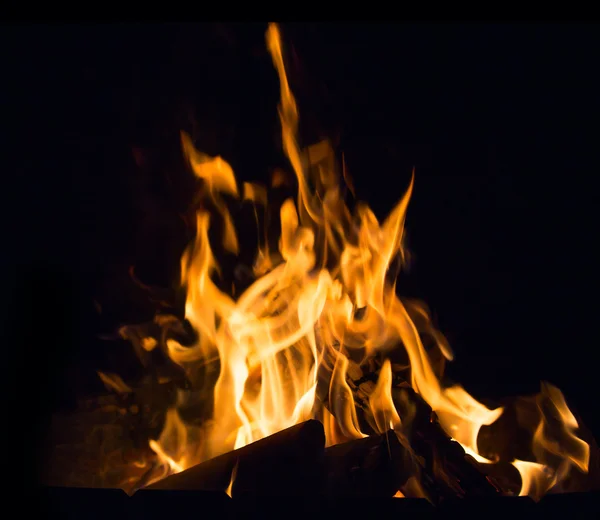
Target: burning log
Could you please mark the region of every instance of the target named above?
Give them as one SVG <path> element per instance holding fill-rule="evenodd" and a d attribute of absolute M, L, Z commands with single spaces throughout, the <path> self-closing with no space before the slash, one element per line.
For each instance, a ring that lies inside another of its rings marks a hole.
<path fill-rule="evenodd" d="M 231 491 L 233 497 L 276 495 L 305 495 L 318 493 L 321 485 L 321 473 L 325 436 L 322 424 L 314 420 L 309 420 L 241 448 L 214 458 L 180 473 L 172 475 L 148 487 L 147 489 L 166 490 L 225 490 L 230 483 L 235 469 L 235 475 Z"/>
<path fill-rule="evenodd" d="M 417 455 L 422 467 L 422 485 L 428 492 L 430 498 L 435 501 L 443 501 L 447 499 L 473 497 L 489 497 L 500 496 L 502 490 L 491 478 L 486 476 L 479 468 L 475 460 L 467 454 L 459 443 L 449 438 L 443 431 L 437 422 L 432 422 L 427 426 L 422 426 L 415 431 L 411 441 L 411 445 Z"/>
<path fill-rule="evenodd" d="M 501 494 L 500 486 L 483 472 L 473 457 L 467 454 L 459 443 L 453 440 L 445 433 L 431 409 L 414 391 L 404 390 L 411 394 L 411 400 L 416 406 L 415 413 L 410 429 L 410 446 L 420 467 L 420 480 L 422 488 L 433 502 L 441 502 L 448 499 L 471 497 L 495 497 Z"/>
<path fill-rule="evenodd" d="M 443 430 L 431 408 L 423 399 L 410 388 L 401 377 L 393 382 L 394 392 L 398 392 L 393 399 L 397 410 L 403 410 L 403 401 L 412 403 L 411 411 L 406 410 L 403 415 L 412 417 L 409 422 L 410 444 L 413 456 L 396 440 L 402 458 L 395 462 L 407 472 L 409 466 L 413 470 L 399 483 L 403 484 L 410 475 L 418 476 L 423 492 L 434 502 L 459 497 L 493 497 L 501 494 L 501 488 L 492 477 L 485 474 L 475 460 L 467 454 L 459 443 L 451 439 Z M 376 359 L 363 371 L 355 364 L 350 363 L 345 379 L 353 393 L 358 410 L 368 410 L 369 397 L 379 376 L 377 372 L 381 367 L 381 363 Z M 405 398 L 399 398 L 401 392 Z"/>
<path fill-rule="evenodd" d="M 478 437 L 480 453 L 489 458 L 500 459 L 499 463 L 480 466 L 488 475 L 493 476 L 494 480 L 501 483 L 502 489 L 506 492 L 518 493 L 522 484 L 522 478 L 510 461 L 520 460 L 532 463 L 536 461 L 535 444 L 540 445 L 540 439 L 535 440 L 535 431 L 539 432 L 540 438 L 551 448 L 552 436 L 565 435 L 565 431 L 558 428 L 544 434 L 548 440 L 543 438 L 542 419 L 548 424 L 549 419 L 542 416 L 539 404 L 541 400 L 539 395 L 506 399 L 501 403 L 505 410 L 496 423 L 482 428 Z M 577 426 L 577 437 L 589 447 L 589 454 L 587 472 L 582 470 L 574 463 L 579 453 L 573 450 L 573 445 L 563 441 L 563 450 L 564 460 L 570 461 L 572 467 L 561 477 L 560 482 L 553 482 L 549 477 L 546 484 L 552 487 L 551 493 L 567 493 L 591 491 L 600 489 L 600 451 L 592 433 L 588 430 L 580 415 L 572 408 L 573 418 Z M 546 491 L 539 481 L 536 485 L 537 491 L 528 493 L 538 499 Z M 548 476 L 559 469 L 551 463 L 546 474 Z M 581 461 L 585 462 L 586 457 L 582 457 Z M 561 471 L 565 471 L 564 466 Z"/>
<path fill-rule="evenodd" d="M 392 497 L 411 475 L 410 469 L 407 465 L 409 454 L 399 441 L 397 436 L 392 430 L 381 435 L 376 435 L 328 447 L 325 451 L 324 471 L 325 475 L 324 492 L 329 497 Z"/>

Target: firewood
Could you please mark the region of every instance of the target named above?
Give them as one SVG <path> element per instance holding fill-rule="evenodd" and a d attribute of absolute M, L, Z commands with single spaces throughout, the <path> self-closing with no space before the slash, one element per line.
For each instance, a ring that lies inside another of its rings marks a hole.
<path fill-rule="evenodd" d="M 329 497 L 351 496 L 356 497 L 392 497 L 411 475 L 412 471 L 409 454 L 399 441 L 395 432 L 389 431 L 384 434 L 371 436 L 328 447 L 325 451 L 324 470 L 325 474 L 324 493 Z"/>
<path fill-rule="evenodd" d="M 472 497 L 492 497 L 499 496 L 502 491 L 495 481 L 484 474 L 479 466 L 471 456 L 467 455 L 461 445 L 449 437 L 441 427 L 430 407 L 416 393 L 412 392 L 411 400 L 416 404 L 416 413 L 410 428 L 410 444 L 421 466 L 421 483 L 434 502 L 440 502 L 446 499 Z"/>
<path fill-rule="evenodd" d="M 444 432 L 428 404 L 410 388 L 402 377 L 393 383 L 393 398 L 399 392 L 407 393 L 410 402 L 414 404 L 414 415 L 411 419 L 408 430 L 403 433 L 407 436 L 413 455 L 412 459 L 417 465 L 413 472 L 430 500 L 437 502 L 449 498 L 471 496 L 495 496 L 500 493 L 500 489 L 493 479 L 482 472 L 473 458 L 465 454 L 461 445 L 452 439 Z M 346 380 L 353 393 L 359 422 L 363 426 L 368 427 L 368 398 L 378 376 L 376 371 L 381 367 L 379 360 L 374 359 L 372 363 L 362 369 L 355 363 L 350 363 Z M 411 466 L 405 455 L 402 466 L 406 469 Z M 329 403 L 321 398 L 323 406 L 329 409 Z M 402 403 L 398 401 L 396 405 L 402 408 Z"/>
<path fill-rule="evenodd" d="M 309 420 L 241 448 L 214 458 L 179 473 L 170 476 L 148 487 L 147 489 L 186 490 L 225 490 L 229 484 L 235 467 L 236 473 L 232 488 L 232 497 L 276 495 L 305 495 L 317 493 L 321 487 L 322 463 L 325 440 L 324 430 L 321 422 Z"/>
<path fill-rule="evenodd" d="M 478 442 L 481 454 L 489 458 L 499 458 L 501 462 L 491 465 L 480 465 L 481 469 L 488 475 L 500 483 L 503 490 L 509 494 L 518 492 L 521 486 L 521 478 L 516 470 L 509 462 L 515 459 L 536 462 L 532 450 L 532 444 L 533 434 L 540 419 L 539 413 L 534 396 L 504 399 L 500 404 L 504 407 L 504 412 L 496 422 L 491 425 L 482 427 L 478 438 Z M 593 435 L 586 426 L 581 416 L 571 402 L 570 408 L 578 423 L 577 436 L 589 445 L 590 453 L 588 473 L 584 473 L 574 465 L 568 475 L 553 492 L 569 493 L 591 491 L 600 489 L 600 451 Z M 521 409 L 521 422 L 526 418 L 525 424 L 520 424 L 517 415 L 517 408 Z"/>

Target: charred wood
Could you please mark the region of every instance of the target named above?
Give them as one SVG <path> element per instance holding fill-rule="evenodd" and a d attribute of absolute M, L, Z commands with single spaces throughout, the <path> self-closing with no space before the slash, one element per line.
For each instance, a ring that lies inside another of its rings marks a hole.
<path fill-rule="evenodd" d="M 518 492 L 521 486 L 521 478 L 515 468 L 508 462 L 517 459 L 533 462 L 537 461 L 532 449 L 533 438 L 532 434 L 536 429 L 541 417 L 534 396 L 505 399 L 501 404 L 504 408 L 504 412 L 494 424 L 482 427 L 478 439 L 480 453 L 484 456 L 493 459 L 500 459 L 499 463 L 480 466 L 485 472 L 499 482 L 504 491 L 513 492 Z M 567 476 L 552 492 L 570 493 L 591 491 L 600 489 L 600 451 L 593 435 L 571 403 L 571 411 L 574 415 L 578 423 L 577 436 L 589 445 L 589 464 L 587 473 L 580 470 L 577 466 L 573 465 Z"/>
<path fill-rule="evenodd" d="M 502 491 L 499 485 L 491 478 L 484 474 L 475 459 L 466 453 L 460 444 L 452 439 L 445 433 L 431 409 L 418 395 L 413 392 L 412 399 L 418 406 L 411 427 L 410 444 L 421 466 L 423 487 L 429 492 L 431 498 L 434 502 L 452 498 L 479 497 L 492 497 L 499 496 Z"/>
<path fill-rule="evenodd" d="M 392 497 L 411 475 L 411 467 L 406 465 L 410 457 L 406 450 L 399 441 L 396 433 L 390 431 L 380 435 L 376 435 L 328 447 L 325 451 L 324 470 L 325 474 L 324 493 L 329 497 Z"/>
<path fill-rule="evenodd" d="M 449 498 L 473 496 L 496 496 L 501 493 L 501 489 L 491 476 L 484 474 L 475 460 L 464 452 L 462 446 L 447 435 L 439 424 L 435 415 L 427 403 L 411 389 L 404 379 L 400 377 L 393 382 L 393 395 L 396 407 L 409 425 L 403 433 L 407 438 L 410 449 L 402 456 L 404 471 L 411 467 L 412 473 L 420 483 L 421 492 L 435 503 Z M 380 367 L 378 360 L 372 358 L 371 363 L 361 369 L 356 363 L 350 363 L 346 379 L 357 404 L 358 416 L 361 426 L 369 427 L 368 399 L 378 377 L 376 372 Z M 323 401 L 325 407 L 328 401 Z"/>
<path fill-rule="evenodd" d="M 229 486 L 235 468 L 235 476 L 232 487 L 232 497 L 276 495 L 305 495 L 318 493 L 321 486 L 322 467 L 325 436 L 322 424 L 314 420 L 309 420 L 241 448 L 214 458 L 180 473 L 172 475 L 152 485 L 147 489 L 180 490 L 224 490 Z"/>

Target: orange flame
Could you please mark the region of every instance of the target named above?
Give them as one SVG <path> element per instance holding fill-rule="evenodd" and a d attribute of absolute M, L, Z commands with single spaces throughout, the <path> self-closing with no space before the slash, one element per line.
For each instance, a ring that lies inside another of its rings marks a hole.
<path fill-rule="evenodd" d="M 585 473 L 589 471 L 590 449 L 588 444 L 577 436 L 575 432 L 579 426 L 577 421 L 568 407 L 561 391 L 557 388 L 547 383 L 542 383 L 542 389 L 536 399 L 540 414 L 540 419 L 532 440 L 532 451 L 536 462 L 525 461 L 516 459 L 512 463 L 520 473 L 522 481 L 521 495 L 527 495 L 539 500 L 547 491 L 560 487 L 561 483 L 567 479 L 573 467 Z"/>
<path fill-rule="evenodd" d="M 279 29 L 271 23 L 265 38 L 280 80 L 280 116 L 283 147 L 299 185 L 296 200 L 287 199 L 280 208 L 281 225 L 278 251 L 271 251 L 266 243 L 260 245 L 254 266 L 255 282 L 236 299 L 219 288 L 213 279 L 221 273 L 208 234 L 213 217 L 223 222 L 222 246 L 235 255 L 240 248 L 235 226 L 224 197 L 241 197 L 232 168 L 222 157 L 210 157 L 196 150 L 187 134 L 182 135 L 182 148 L 195 175 L 205 181 L 202 195 L 215 210 L 211 216 L 205 209 L 197 212 L 197 235 L 181 259 L 182 282 L 187 291 L 185 317 L 198 333 L 198 342 L 187 347 L 170 338 L 165 346 L 170 359 L 182 367 L 193 385 L 197 368 L 217 358 L 221 366 L 212 393 L 212 419 L 198 426 L 182 418 L 186 409 L 207 395 L 195 390 L 179 390 L 176 404 L 168 411 L 162 435 L 150 445 L 164 465 L 161 477 L 262 438 L 310 418 L 318 418 L 324 423 L 328 445 L 369 435 L 361 415 L 375 432 L 407 429 L 410 417 L 402 417 L 392 394 L 393 367 L 388 355 L 403 349 L 410 372 L 409 384 L 432 407 L 445 431 L 480 462 L 491 463 L 478 453 L 477 440 L 480 427 L 494 423 L 503 412 L 502 407 L 490 410 L 458 386 L 445 387 L 440 380 L 443 360 L 452 360 L 453 353 L 439 332 L 435 330 L 423 305 L 399 299 L 390 271 L 394 262 L 404 260 L 404 223 L 415 180 L 412 176 L 404 196 L 381 224 L 368 206 L 359 203 L 353 212 L 344 202 L 334 153 L 328 141 L 302 150 L 297 141 L 298 109 L 287 79 Z M 514 461 L 523 478 L 522 494 L 536 494 L 555 485 L 573 466 L 586 471 L 590 448 L 573 433 L 578 426 L 557 388 L 545 387 L 545 395 L 557 413 L 558 426 L 550 433 L 549 420 L 543 419 L 535 433 L 536 462 Z M 349 381 L 358 380 L 371 361 L 383 359 L 379 374 L 360 413 Z M 241 200 L 267 206 L 267 189 L 253 184 L 244 184 Z M 553 468 L 553 477 L 536 484 L 547 467 Z M 145 350 L 156 347 L 156 340 L 142 339 Z M 426 349 L 422 336 L 434 339 Z M 325 380 L 326 396 L 317 395 Z M 282 183 L 280 172 L 273 183 Z"/>

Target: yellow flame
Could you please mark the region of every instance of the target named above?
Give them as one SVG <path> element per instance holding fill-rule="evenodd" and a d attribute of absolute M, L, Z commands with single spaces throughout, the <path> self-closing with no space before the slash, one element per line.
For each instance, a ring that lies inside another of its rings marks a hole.
<path fill-rule="evenodd" d="M 233 468 L 230 479 L 230 481 L 226 489 L 226 493 L 230 498 L 232 497 L 232 493 L 233 485 L 237 476 L 237 473 L 239 464 L 239 460 L 238 460 Z"/>
<path fill-rule="evenodd" d="M 233 254 L 239 251 L 238 237 L 225 197 L 240 198 L 232 167 L 222 158 L 208 156 L 196 150 L 189 135 L 182 134 L 182 148 L 193 172 L 204 183 L 200 195 L 206 203 L 197 214 L 197 236 L 181 260 L 182 282 L 187 291 L 185 316 L 198 334 L 197 344 L 185 347 L 169 338 L 164 351 L 185 370 L 193 385 L 199 383 L 196 369 L 218 358 L 221 367 L 212 392 L 213 416 L 200 427 L 186 424 L 179 410 L 207 396 L 193 390 L 180 391 L 177 403 L 168 412 L 161 438 L 151 441 L 151 447 L 164 464 L 164 474 L 178 472 L 194 464 L 275 433 L 313 416 L 323 421 L 328 445 L 366 436 L 365 422 L 378 432 L 407 429 L 412 411 L 402 418 L 394 398 L 392 364 L 388 356 L 391 351 L 403 351 L 410 369 L 408 383 L 432 407 L 445 431 L 480 462 L 492 462 L 479 454 L 477 440 L 480 427 L 494 423 L 503 412 L 502 407 L 490 410 L 458 386 L 445 387 L 440 381 L 443 361 L 453 359 L 453 353 L 442 335 L 434 328 L 424 305 L 398 298 L 391 267 L 406 257 L 403 245 L 406 214 L 414 186 L 414 173 L 402 198 L 381 224 L 368 206 L 358 203 L 353 211 L 344 203 L 335 155 L 329 141 L 302 150 L 297 142 L 298 108 L 287 79 L 279 29 L 271 23 L 265 38 L 280 80 L 279 112 L 283 147 L 298 184 L 297 200 L 287 199 L 279 209 L 281 226 L 278 251 L 271 251 L 266 242 L 259 247 L 254 267 L 255 281 L 236 299 L 222 291 L 212 279 L 221 272 L 209 239 L 210 222 L 216 217 L 223 225 L 222 245 Z M 546 396 L 558 412 L 558 444 L 551 444 L 546 420 L 536 431 L 535 442 L 538 447 L 539 463 L 513 462 L 523 476 L 522 494 L 535 494 L 537 474 L 550 463 L 548 454 L 559 458 L 556 472 L 565 472 L 573 465 L 586 470 L 590 447 L 575 436 L 576 421 L 555 389 L 546 387 Z M 267 189 L 248 183 L 243 185 L 242 200 L 267 207 Z M 359 384 L 358 390 L 367 394 L 364 405 L 357 406 L 354 384 L 378 359 L 376 384 Z M 414 495 L 427 495 L 415 477 L 405 486 Z M 274 173 L 272 186 L 283 186 L 286 177 L 279 171 Z M 568 465 L 560 457 L 566 443 L 569 447 Z M 144 340 L 144 350 L 156 348 L 157 341 Z M 326 396 L 317 398 L 319 388 L 325 388 Z M 342 159 L 342 177 L 347 178 L 345 163 Z M 433 339 L 425 348 L 423 335 Z M 235 469 L 228 490 L 234 483 Z"/>
<path fill-rule="evenodd" d="M 115 374 L 111 374 L 98 371 L 98 374 L 101 380 L 105 383 L 106 387 L 119 393 L 123 394 L 130 393 L 133 391 L 122 379 L 119 375 Z"/>
<path fill-rule="evenodd" d="M 528 495 L 535 499 L 539 499 L 548 491 L 560 485 L 569 475 L 573 468 L 585 473 L 589 471 L 590 451 L 589 444 L 578 437 L 575 432 L 579 427 L 578 422 L 568 407 L 561 391 L 553 385 L 543 382 L 540 394 L 536 398 L 540 414 L 540 419 L 532 440 L 532 452 L 537 462 L 518 460 L 512 462 L 513 466 L 520 472 L 522 482 L 521 495 Z"/>

